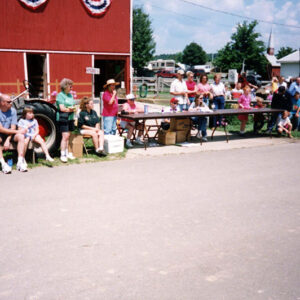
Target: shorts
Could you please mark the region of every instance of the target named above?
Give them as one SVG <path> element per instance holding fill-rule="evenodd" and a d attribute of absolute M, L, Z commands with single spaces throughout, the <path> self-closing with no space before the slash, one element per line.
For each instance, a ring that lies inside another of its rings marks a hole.
<path fill-rule="evenodd" d="M 8 136 L 11 136 L 11 142 L 15 141 L 14 140 L 15 134 L 10 135 L 4 134 L 5 133 L 0 133 L 1 142 L 0 143 L 3 144 L 4 144 L 4 143 L 6 140 Z"/>
<path fill-rule="evenodd" d="M 59 129 L 61 133 L 74 131 L 75 129 L 74 120 L 69 120 L 67 123 L 63 122 L 58 122 L 59 126 Z"/>

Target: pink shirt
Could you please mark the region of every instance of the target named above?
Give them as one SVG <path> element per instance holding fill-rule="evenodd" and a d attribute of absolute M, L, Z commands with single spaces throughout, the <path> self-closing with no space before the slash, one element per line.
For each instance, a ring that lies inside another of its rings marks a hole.
<path fill-rule="evenodd" d="M 118 99 L 116 95 L 115 97 L 115 101 L 111 104 L 109 104 L 109 100 L 110 101 L 112 97 L 112 93 L 110 93 L 107 89 L 103 94 L 103 98 L 102 96 L 103 102 L 103 109 L 102 116 L 117 116 L 118 112 Z"/>
<path fill-rule="evenodd" d="M 203 93 L 207 93 L 211 91 L 211 87 L 208 83 L 204 84 L 200 83 L 197 85 L 197 88 L 198 92 Z"/>
<path fill-rule="evenodd" d="M 244 110 L 245 109 L 248 109 L 252 107 L 250 107 L 251 99 L 250 95 L 247 96 L 243 94 L 238 100 L 238 103 L 242 105 L 243 105 Z"/>
<path fill-rule="evenodd" d="M 131 105 L 127 102 L 123 104 L 122 109 L 123 110 L 130 113 L 142 113 L 144 110 L 143 106 L 141 104 L 133 102 L 133 104 Z M 121 119 L 122 121 L 131 122 L 133 121 L 129 119 Z"/>
<path fill-rule="evenodd" d="M 195 89 L 196 83 L 193 81 L 188 81 L 187 79 L 186 83 L 187 89 L 190 91 L 194 91 Z M 188 97 L 194 97 L 197 95 L 194 93 L 190 94 L 188 94 Z"/>

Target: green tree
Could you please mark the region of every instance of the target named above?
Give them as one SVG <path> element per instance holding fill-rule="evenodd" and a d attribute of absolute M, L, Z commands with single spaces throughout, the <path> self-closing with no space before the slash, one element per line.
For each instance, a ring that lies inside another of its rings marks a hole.
<path fill-rule="evenodd" d="M 268 62 L 264 54 L 265 50 L 265 46 L 263 42 L 259 40 L 261 35 L 259 33 L 255 32 L 255 28 L 258 23 L 255 21 L 250 22 L 249 25 L 245 20 L 243 23 L 238 25 L 237 30 L 231 37 L 231 41 L 225 45 L 225 47 L 218 51 L 217 56 L 213 63 L 218 67 L 224 72 L 226 72 L 230 69 L 236 69 L 240 72 L 242 68 L 243 60 L 245 63 L 245 70 L 254 70 L 260 74 L 264 77 L 267 75 L 267 66 Z"/>
<path fill-rule="evenodd" d="M 276 55 L 277 59 L 279 59 L 288 55 L 296 51 L 297 50 L 295 50 L 290 47 L 281 47 Z"/>
<path fill-rule="evenodd" d="M 155 54 L 154 59 L 165 59 L 163 60 L 172 59 L 176 61 L 174 62 L 181 62 L 182 60 L 182 52 L 176 52 L 178 53 L 170 54 L 164 54 L 156 55 Z"/>
<path fill-rule="evenodd" d="M 153 37 L 153 31 L 151 27 L 151 22 L 148 15 L 143 12 L 142 8 L 135 8 L 133 11 L 133 33 L 132 40 L 133 38 L 132 60 L 133 66 L 137 71 L 138 76 L 144 66 L 152 59 L 155 51 L 155 43 Z"/>
<path fill-rule="evenodd" d="M 189 65 L 201 65 L 206 63 L 207 59 L 207 55 L 206 53 L 200 45 L 194 42 L 193 42 L 188 45 L 187 45 L 183 51 L 182 56 L 182 63 Z"/>

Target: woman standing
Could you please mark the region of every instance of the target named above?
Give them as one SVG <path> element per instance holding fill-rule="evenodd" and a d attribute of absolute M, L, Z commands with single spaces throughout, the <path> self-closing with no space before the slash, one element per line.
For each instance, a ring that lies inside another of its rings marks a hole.
<path fill-rule="evenodd" d="M 190 104 L 194 102 L 196 94 L 196 83 L 194 81 L 194 73 L 190 71 L 189 71 L 186 73 L 187 77 L 186 85 L 187 87 L 187 92 Z"/>
<path fill-rule="evenodd" d="M 71 93 L 70 92 L 73 85 L 73 81 L 64 77 L 60 83 L 61 92 L 57 96 L 56 100 L 57 110 L 58 108 L 57 115 L 57 120 L 59 124 L 59 128 L 62 135 L 61 145 L 60 146 L 61 150 L 61 154 L 60 159 L 62 162 L 66 162 L 70 159 L 75 159 L 72 153 L 68 153 L 68 148 L 69 142 L 70 132 L 75 130 L 74 121 L 74 113 L 76 110 L 75 106 L 75 102 Z"/>
<path fill-rule="evenodd" d="M 221 76 L 220 74 L 216 74 L 214 77 L 214 82 L 215 83 L 211 84 L 211 88 L 213 96 L 213 99 L 214 109 L 224 109 L 225 105 L 225 94 L 226 92 L 224 84 L 221 81 Z M 215 128 L 217 126 L 221 125 L 222 117 L 223 116 L 219 116 L 216 118 L 215 116 L 213 119 L 213 127 Z"/>
<path fill-rule="evenodd" d="M 104 126 L 104 134 L 106 135 L 110 134 L 115 136 L 117 127 L 116 125 L 118 110 L 118 102 L 117 93 L 115 89 L 116 85 L 120 84 L 113 79 L 109 79 L 105 85 L 103 86 L 105 90 L 102 97 L 103 101 L 103 109 L 102 113 Z"/>
<path fill-rule="evenodd" d="M 200 77 L 200 82 L 197 86 L 197 93 L 199 93 L 203 95 L 203 99 L 204 103 L 209 104 L 209 100 L 212 99 L 211 88 L 211 87 L 208 82 L 208 78 L 206 74 L 202 74 Z"/>
<path fill-rule="evenodd" d="M 106 156 L 104 149 L 104 135 L 103 130 L 100 129 L 100 119 L 94 109 L 94 104 L 92 99 L 87 97 L 82 97 L 80 104 L 80 109 L 81 109 L 78 120 L 78 127 L 82 135 L 86 135 L 92 138 L 96 153 L 101 155 Z"/>

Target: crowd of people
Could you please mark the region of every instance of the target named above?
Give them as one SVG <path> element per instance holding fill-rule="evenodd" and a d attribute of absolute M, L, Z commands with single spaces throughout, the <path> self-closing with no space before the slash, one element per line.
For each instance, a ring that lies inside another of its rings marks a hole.
<path fill-rule="evenodd" d="M 170 93 L 173 97 L 170 101 L 170 107 L 166 108 L 165 112 L 187 111 L 198 111 L 207 112 L 213 109 L 224 109 L 226 100 L 230 92 L 230 98 L 236 100 L 240 109 L 248 109 L 252 107 L 253 92 L 257 87 L 246 82 L 243 77 L 230 89 L 224 85 L 219 74 L 215 74 L 213 83 L 209 85 L 207 75 L 202 75 L 198 84 L 194 81 L 194 76 L 193 72 L 187 72 L 187 81 L 184 80 L 184 71 L 178 70 L 176 79 L 171 83 Z M 11 143 L 15 143 L 18 155 L 16 169 L 24 173 L 28 170 L 25 156 L 30 141 L 39 144 L 43 151 L 47 161 L 53 162 L 44 140 L 39 134 L 39 127 L 32 108 L 26 106 L 20 120 L 17 119 L 17 112 L 12 106 L 13 101 L 7 94 L 0 94 L 0 162 L 3 173 L 7 174 L 12 172 L 12 165 L 7 163 L 2 153 L 10 148 Z M 104 91 L 102 98 L 103 102 L 103 131 L 100 125 L 100 119 L 94 108 L 93 99 L 86 97 L 81 98 L 80 111 L 77 117 L 78 121 L 77 127 L 83 136 L 91 137 L 97 154 L 101 156 L 106 156 L 104 149 L 104 136 L 110 134 L 114 135 L 117 131 L 117 118 L 119 110 L 119 106 L 116 87 L 119 83 L 110 78 L 103 87 Z M 273 113 L 267 124 L 267 132 L 271 132 L 275 126 L 279 134 L 285 133 L 292 138 L 292 130 L 300 130 L 300 77 L 288 84 L 281 77 L 273 80 L 270 93 L 271 108 L 283 109 L 284 113 Z M 76 112 L 75 101 L 71 92 L 73 84 L 72 80 L 65 78 L 60 83 L 61 92 L 56 97 L 57 114 L 56 119 L 62 137 L 60 147 L 60 160 L 64 163 L 75 158 L 72 153 L 68 151 L 70 135 L 75 129 L 75 116 Z M 122 105 L 122 117 L 119 124 L 120 128 L 127 131 L 125 146 L 132 149 L 132 138 L 134 130 L 139 130 L 134 142 L 138 144 L 143 144 L 141 138 L 144 129 L 141 124 L 137 124 L 125 116 L 144 112 L 144 106 L 136 102 L 136 97 L 132 94 L 126 95 L 127 102 Z M 192 117 L 193 122 L 198 130 L 196 137 L 207 142 L 207 117 Z M 263 114 L 254 114 L 254 132 L 256 133 L 263 128 L 265 121 Z M 244 135 L 248 114 L 242 114 L 237 117 L 241 121 L 240 134 Z M 212 129 L 222 124 L 222 116 L 212 118 Z M 256 109 L 265 107 L 261 98 L 255 97 Z M 166 119 L 161 124 L 162 129 L 168 129 L 170 120 Z"/>
<path fill-rule="evenodd" d="M 200 78 L 198 85 L 194 80 L 194 74 L 191 72 L 186 72 L 187 80 L 184 80 L 184 71 L 180 70 L 176 73 L 177 77 L 172 83 L 170 89 L 170 94 L 177 100 L 179 109 L 181 111 L 193 109 L 195 99 L 199 99 L 199 94 L 202 101 L 216 110 L 225 108 L 226 99 L 236 100 L 239 109 L 248 109 L 252 108 L 252 104 L 256 103 L 255 108 L 259 109 L 265 107 L 261 98 L 257 96 L 260 86 L 257 86 L 247 81 L 245 74 L 240 75 L 236 84 L 229 86 L 224 84 L 221 80 L 220 74 L 215 74 L 213 83 L 209 85 L 207 75 L 203 74 Z M 285 111 L 284 116 L 288 116 L 288 120 L 284 124 L 285 131 L 280 129 L 282 123 L 283 114 L 273 114 L 268 123 L 266 132 L 270 133 L 276 124 L 278 133 L 286 132 L 291 137 L 291 130 L 300 130 L 300 120 L 299 116 L 300 106 L 299 96 L 300 90 L 300 77 L 296 78 L 295 81 L 286 82 L 284 77 L 280 76 L 273 78 L 270 88 L 265 90 L 268 95 L 267 99 L 271 104 L 271 108 L 281 109 Z M 263 114 L 255 114 L 253 127 L 255 134 L 264 127 L 265 120 Z M 237 116 L 241 123 L 240 128 L 240 135 L 244 137 L 248 114 Z M 212 130 L 216 127 L 222 125 L 222 116 L 213 118 L 212 126 Z M 201 138 L 201 132 L 205 132 L 206 123 L 204 123 L 198 128 L 199 130 L 197 137 Z M 202 134 L 205 142 L 205 135 Z"/>

